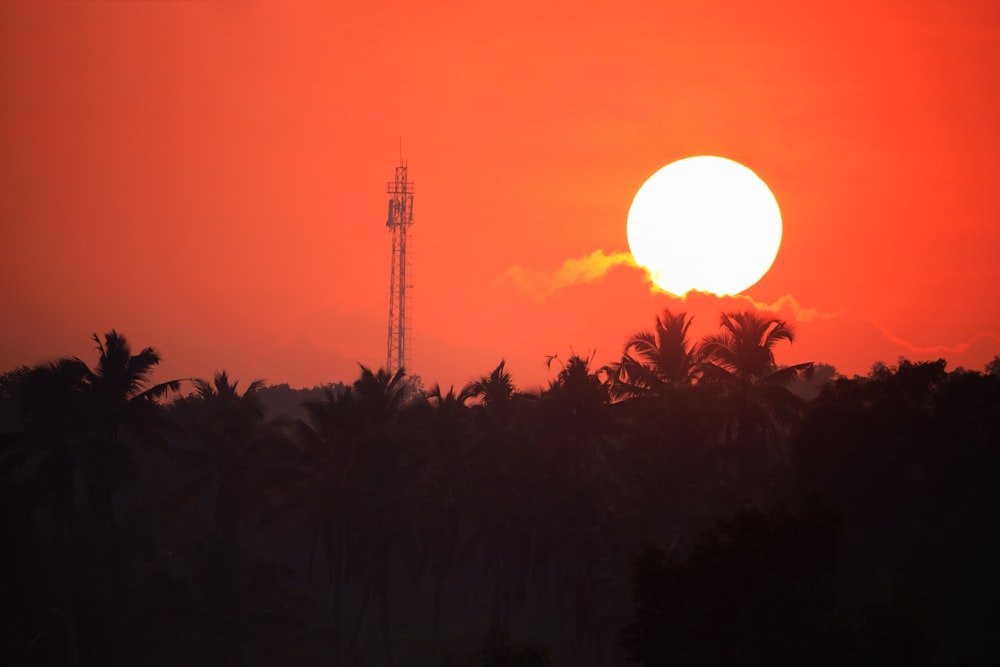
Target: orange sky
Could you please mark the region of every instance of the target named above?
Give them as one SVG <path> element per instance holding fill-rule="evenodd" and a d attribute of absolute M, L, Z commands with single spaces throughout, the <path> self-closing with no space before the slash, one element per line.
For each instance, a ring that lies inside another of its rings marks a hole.
<path fill-rule="evenodd" d="M 649 175 L 668 162 L 698 153 L 730 157 L 754 169 L 772 188 L 784 214 L 784 241 L 771 272 L 745 295 L 798 323 L 799 342 L 779 352 L 779 362 L 825 361 L 846 373 L 864 373 L 875 360 L 938 358 L 977 369 L 1000 351 L 1000 201 L 996 179 L 1000 169 L 1000 11 L 992 1 L 667 1 L 596 3 L 523 2 L 353 3 L 315 0 L 109 1 L 7 0 L 0 5 L 0 306 L 0 370 L 71 353 L 93 361 L 91 334 L 117 328 L 138 346 L 154 345 L 165 358 L 160 377 L 207 376 L 224 366 L 234 377 L 304 385 L 356 378 L 358 362 L 377 367 L 385 361 L 390 253 L 385 191 L 403 145 L 417 189 L 412 244 L 412 368 L 426 383 L 461 384 L 506 358 L 517 383 L 526 387 L 546 381 L 545 355 L 596 350 L 599 363 L 614 360 L 629 333 L 649 326 L 662 306 L 696 313 L 696 334 L 714 330 L 720 309 L 745 303 L 699 295 L 684 302 L 651 291 L 641 270 L 600 261 L 627 250 L 625 219 L 632 195 Z"/>

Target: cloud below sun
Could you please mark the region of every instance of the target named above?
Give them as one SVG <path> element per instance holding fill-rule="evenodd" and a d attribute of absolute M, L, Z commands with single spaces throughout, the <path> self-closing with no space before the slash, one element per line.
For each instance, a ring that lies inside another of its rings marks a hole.
<path fill-rule="evenodd" d="M 705 326 L 714 322 L 719 313 L 750 307 L 770 313 L 789 322 L 799 330 L 794 357 L 805 355 L 815 361 L 834 364 L 840 372 L 847 374 L 865 373 L 875 361 L 895 362 L 900 356 L 915 360 L 946 358 L 952 367 L 961 366 L 979 370 L 1000 341 L 1000 337 L 990 332 L 979 332 L 967 340 L 938 344 L 919 344 L 848 307 L 825 313 L 821 308 L 803 306 L 793 294 L 784 294 L 771 302 L 759 301 L 748 293 L 720 296 L 708 292 L 692 291 L 681 297 L 658 288 L 646 269 L 638 265 L 629 252 L 606 253 L 602 248 L 580 257 L 565 259 L 556 269 L 536 269 L 514 264 L 492 280 L 493 289 L 509 284 L 539 305 L 563 290 L 600 281 L 614 268 L 623 266 L 642 273 L 650 292 L 671 301 L 661 306 L 691 313 Z M 843 359 L 824 359 L 833 341 L 848 352 Z"/>

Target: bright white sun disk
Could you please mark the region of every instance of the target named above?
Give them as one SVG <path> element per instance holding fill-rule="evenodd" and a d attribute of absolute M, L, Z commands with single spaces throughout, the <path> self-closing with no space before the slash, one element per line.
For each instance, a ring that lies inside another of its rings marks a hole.
<path fill-rule="evenodd" d="M 663 290 L 679 295 L 695 290 L 724 295 L 742 292 L 760 280 L 770 268 L 778 252 L 782 234 L 781 214 L 774 196 L 764 182 L 750 169 L 734 161 L 715 156 L 697 156 L 673 162 L 654 173 L 637 192 L 628 213 L 627 234 L 630 250 L 637 264 L 647 268 L 653 281 Z"/>

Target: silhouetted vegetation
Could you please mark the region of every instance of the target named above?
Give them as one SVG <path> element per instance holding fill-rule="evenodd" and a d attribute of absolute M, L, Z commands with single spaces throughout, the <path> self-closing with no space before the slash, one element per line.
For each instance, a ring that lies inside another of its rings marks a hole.
<path fill-rule="evenodd" d="M 660 548 L 648 547 L 637 559 L 634 574 L 635 615 L 624 634 L 625 648 L 636 663 L 649 665 L 709 666 L 720 665 L 843 665 L 846 632 L 835 620 L 833 584 L 838 564 L 838 532 L 836 519 L 830 512 L 810 506 L 798 515 L 779 510 L 744 510 L 701 535 L 690 551 L 681 556 L 667 556 Z"/>
<path fill-rule="evenodd" d="M 795 340 L 789 324 L 755 311 L 722 314 L 718 334 L 691 341 L 687 314 L 664 311 L 652 330 L 627 337 L 621 358 L 600 368 L 588 357 L 549 358 L 553 378 L 543 391 L 521 392 L 504 361 L 461 388 L 427 390 L 406 375 L 361 367 L 355 381 L 301 390 L 238 380 L 222 370 L 210 380 L 153 382 L 159 357 L 151 347 L 137 351 L 116 331 L 96 338 L 96 363 L 70 358 L 0 374 L 0 516 L 3 522 L 0 663 L 16 665 L 478 665 L 1000 665 L 1000 576 L 1000 356 L 982 372 L 946 369 L 945 361 L 877 363 L 868 376 L 847 378 L 820 364 L 775 365 L 774 348 Z"/>

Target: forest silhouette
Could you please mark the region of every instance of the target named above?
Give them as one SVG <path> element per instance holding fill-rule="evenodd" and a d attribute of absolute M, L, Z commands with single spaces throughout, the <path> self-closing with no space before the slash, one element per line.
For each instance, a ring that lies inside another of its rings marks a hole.
<path fill-rule="evenodd" d="M 867 376 L 842 377 L 821 364 L 776 365 L 774 350 L 796 339 L 790 324 L 754 309 L 721 314 L 718 332 L 696 341 L 689 336 L 690 316 L 664 310 L 650 329 L 628 336 L 619 359 L 599 367 L 592 356 L 549 357 L 553 378 L 544 390 L 521 391 L 503 361 L 462 388 L 423 388 L 420 378 L 361 367 L 355 381 L 302 389 L 240 381 L 221 370 L 211 379 L 153 381 L 160 356 L 149 346 L 138 351 L 116 330 L 95 338 L 96 363 L 68 357 L 0 375 L 0 488 L 3 525 L 0 662 L 11 665 L 426 665 L 433 666 L 796 665 L 1000 666 L 1000 356 L 981 371 L 946 368 L 946 361 L 875 363 Z"/>

